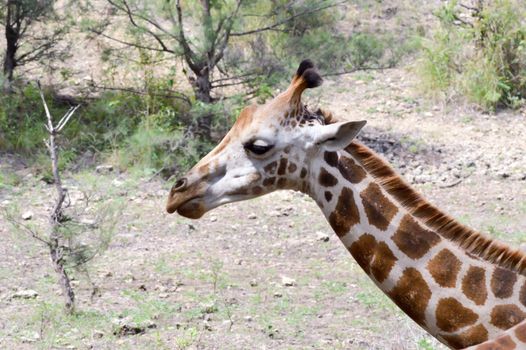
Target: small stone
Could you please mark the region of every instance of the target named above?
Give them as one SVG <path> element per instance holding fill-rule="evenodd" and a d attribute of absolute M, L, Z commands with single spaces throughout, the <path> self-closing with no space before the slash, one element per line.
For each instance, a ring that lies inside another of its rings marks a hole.
<path fill-rule="evenodd" d="M 124 336 L 141 334 L 145 333 L 147 329 L 157 328 L 157 325 L 153 321 L 149 320 L 139 323 L 134 322 L 128 317 L 121 319 L 113 319 L 114 329 L 113 334 L 119 336 Z"/>
<path fill-rule="evenodd" d="M 20 338 L 21 342 L 24 343 L 32 343 L 37 341 L 40 340 L 40 334 L 37 332 L 29 332 L 31 333 L 28 336 L 24 336 Z"/>
<path fill-rule="evenodd" d="M 250 281 L 250 286 L 255 287 L 258 285 L 257 280 L 254 279 Z"/>
<path fill-rule="evenodd" d="M 17 299 L 33 299 L 39 296 L 38 292 L 37 292 L 33 290 L 21 290 L 16 292 L 12 295 L 12 298 Z"/>
<path fill-rule="evenodd" d="M 99 339 L 103 337 L 104 335 L 104 333 L 103 332 L 98 330 L 94 330 L 93 333 L 93 338 L 95 338 Z"/>
<path fill-rule="evenodd" d="M 23 213 L 21 217 L 22 217 L 23 220 L 31 220 L 33 216 L 34 215 L 32 211 L 27 211 Z"/>
<path fill-rule="evenodd" d="M 112 172 L 114 169 L 113 165 L 109 165 L 108 164 L 104 165 L 100 165 L 96 167 L 95 171 L 100 174 L 106 174 Z"/>
<path fill-rule="evenodd" d="M 316 239 L 317 241 L 328 242 L 330 239 L 329 235 L 326 234 L 320 231 L 319 231 L 317 232 L 316 233 Z"/>
<path fill-rule="evenodd" d="M 169 294 L 167 293 L 160 293 L 159 296 L 159 298 L 165 299 L 169 297 Z"/>
<path fill-rule="evenodd" d="M 284 295 L 280 292 L 274 292 L 273 296 L 276 298 L 280 298 Z"/>
<path fill-rule="evenodd" d="M 244 319 L 245 321 L 250 322 L 254 319 L 250 316 L 245 316 Z"/>
<path fill-rule="evenodd" d="M 252 213 L 248 216 L 248 219 L 252 220 L 257 219 L 257 218 L 256 214 Z"/>
<path fill-rule="evenodd" d="M 284 276 L 283 275 L 281 279 L 282 281 L 282 285 L 286 286 L 287 287 L 295 286 L 296 285 L 296 281 L 294 279 Z"/>
<path fill-rule="evenodd" d="M 82 218 L 79 222 L 87 226 L 94 227 L 96 226 L 96 220 L 87 218 Z"/>
<path fill-rule="evenodd" d="M 210 218 L 210 222 L 216 222 L 217 221 L 217 217 L 215 216 L 211 216 Z"/>

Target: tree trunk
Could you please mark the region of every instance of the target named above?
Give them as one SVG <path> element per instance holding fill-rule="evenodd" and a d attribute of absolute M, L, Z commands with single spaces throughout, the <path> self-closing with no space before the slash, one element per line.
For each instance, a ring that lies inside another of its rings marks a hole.
<path fill-rule="evenodd" d="M 8 3 L 7 8 L 7 12 L 5 28 L 6 47 L 3 65 L 3 73 L 5 78 L 4 87 L 5 92 L 12 92 L 12 86 L 14 70 L 17 64 L 16 59 L 16 54 L 18 47 L 19 34 L 13 26 L 12 19 L 11 7 Z"/>
<path fill-rule="evenodd" d="M 210 81 L 209 71 L 207 69 L 203 69 L 198 76 L 196 73 L 196 78 L 194 84 L 193 83 L 194 92 L 198 101 L 208 104 L 213 103 L 213 99 L 211 96 L 211 91 L 212 87 Z M 201 115 L 197 122 L 198 126 L 198 134 L 206 140 L 210 140 L 211 136 L 211 126 L 213 117 L 212 113 L 206 113 Z"/>
<path fill-rule="evenodd" d="M 70 282 L 70 279 L 65 269 L 61 251 L 59 246 L 58 248 L 58 241 L 51 243 L 50 248 L 50 253 L 53 266 L 59 278 L 59 284 L 61 288 L 65 303 L 65 309 L 68 314 L 73 313 L 75 304 L 74 305 L 75 297 L 74 292 Z M 55 227 L 52 228 L 54 231 Z"/>
<path fill-rule="evenodd" d="M 45 105 L 46 114 L 48 118 L 49 141 L 48 146 L 50 154 L 53 176 L 57 194 L 55 205 L 49 219 L 50 225 L 49 243 L 50 255 L 55 270 L 58 275 L 60 284 L 65 302 L 65 308 L 67 313 L 71 314 L 74 310 L 74 304 L 75 296 L 65 266 L 60 240 L 59 226 L 63 220 L 63 204 L 66 197 L 66 190 L 63 188 L 58 167 L 58 151 L 55 138 L 59 131 L 55 127 L 52 122 L 51 116 L 45 103 L 44 96 L 41 90 L 41 97 Z"/>

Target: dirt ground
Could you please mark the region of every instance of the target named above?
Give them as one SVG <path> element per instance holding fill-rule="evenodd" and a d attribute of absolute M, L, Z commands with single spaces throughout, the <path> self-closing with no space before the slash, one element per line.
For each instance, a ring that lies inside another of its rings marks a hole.
<path fill-rule="evenodd" d="M 0 348 L 9 349 L 446 349 L 425 333 L 374 286 L 339 242 L 313 201 L 297 192 L 279 192 L 246 202 L 227 205 L 210 212 L 198 221 L 167 215 L 164 206 L 170 183 L 124 174 L 111 173 L 96 177 L 97 185 L 125 202 L 114 237 L 107 251 L 89 264 L 90 277 L 100 290 L 100 295 L 90 300 L 91 287 L 83 274 L 75 273 L 79 313 L 70 317 L 62 315 L 60 293 L 45 249 L 35 241 L 16 231 L 3 219 L 0 228 Z M 418 96 L 418 84 L 405 69 L 394 69 L 382 72 L 355 74 L 328 81 L 319 92 L 309 92 L 311 104 L 320 104 L 346 118 L 369 120 L 362 139 L 383 154 L 430 200 L 466 224 L 515 245 L 526 242 L 526 167 L 523 155 L 526 150 L 525 116 L 519 112 L 482 113 L 464 106 L 453 107 L 434 104 Z M 28 224 L 41 224 L 52 201 L 52 188 L 31 174 L 31 169 L 13 168 L 7 158 L 0 163 L 0 172 L 19 178 L 17 186 L 0 186 L 0 208 L 17 206 L 19 216 L 29 209 L 34 213 Z M 29 290 L 39 294 L 20 298 L 19 292 Z M 83 185 L 67 180 L 67 185 L 74 189 Z M 320 238 L 329 235 L 328 242 Z"/>

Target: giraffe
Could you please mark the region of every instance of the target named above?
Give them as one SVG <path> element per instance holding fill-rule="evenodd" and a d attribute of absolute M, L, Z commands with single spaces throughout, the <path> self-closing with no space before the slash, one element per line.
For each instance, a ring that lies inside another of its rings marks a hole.
<path fill-rule="evenodd" d="M 452 349 L 526 349 L 526 254 L 512 249 L 459 223 L 428 202 L 409 185 L 378 155 L 354 139 L 366 121 L 341 121 L 325 110 L 310 111 L 300 100 L 304 90 L 322 85 L 322 79 L 310 59 L 301 62 L 288 89 L 263 105 L 251 105 L 242 110 L 234 125 L 219 144 L 171 187 L 166 208 L 169 214 L 176 212 L 185 217 L 197 219 L 210 210 L 223 204 L 253 198 L 281 189 L 301 191 L 314 199 L 344 246 L 374 283 L 420 326 Z"/>

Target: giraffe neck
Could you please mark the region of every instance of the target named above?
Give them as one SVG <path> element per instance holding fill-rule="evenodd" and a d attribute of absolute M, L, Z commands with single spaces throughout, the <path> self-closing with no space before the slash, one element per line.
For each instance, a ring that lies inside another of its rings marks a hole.
<path fill-rule="evenodd" d="M 359 155 L 355 148 L 364 146 L 354 144 L 338 153 L 327 151 L 315 166 L 310 179 L 310 193 L 320 207 L 339 238 L 370 278 L 407 314 L 416 322 L 439 340 L 454 348 L 461 348 L 474 345 L 496 337 L 502 332 L 526 318 L 526 279 L 514 265 L 487 255 L 493 249 L 505 255 L 511 253 L 487 238 L 477 236 L 469 230 L 459 226 L 459 232 L 470 232 L 471 242 L 467 243 L 442 227 L 456 227 L 456 221 L 445 221 L 440 230 L 428 220 L 424 220 L 421 208 L 408 208 L 407 203 L 416 199 L 393 195 L 386 185 L 387 181 L 380 180 Z M 483 244 L 478 257 L 472 244 Z M 407 190 L 407 196 L 415 196 L 414 192 Z M 442 222 L 435 212 L 437 222 Z M 420 205 L 429 205 L 424 200 Z"/>

